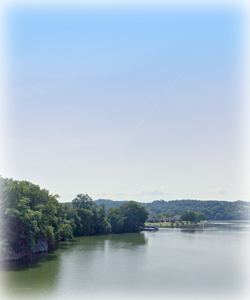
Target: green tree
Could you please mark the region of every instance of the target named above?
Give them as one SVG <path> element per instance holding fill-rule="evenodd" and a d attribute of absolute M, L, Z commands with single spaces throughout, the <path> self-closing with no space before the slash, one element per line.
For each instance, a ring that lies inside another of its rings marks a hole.
<path fill-rule="evenodd" d="M 48 242 L 51 248 L 53 248 L 54 244 L 61 240 L 71 238 L 72 236 L 73 225 L 72 221 L 67 220 L 67 214 L 62 204 L 57 201 L 58 195 L 49 194 L 48 190 L 42 189 L 38 186 L 27 181 L 17 181 L 0 177 L 0 192 L 1 196 L 0 200 L 1 208 L 1 223 L 11 222 L 11 219 L 21 220 L 21 223 L 13 222 L 16 224 L 24 224 L 22 236 L 27 235 L 28 233 L 32 248 L 38 239 L 43 235 Z"/>
<path fill-rule="evenodd" d="M 186 221 L 195 222 L 196 220 L 196 215 L 194 211 L 189 210 L 189 211 L 186 212 L 181 215 L 181 219 L 184 221 Z"/>
<path fill-rule="evenodd" d="M 124 218 L 123 232 L 140 232 L 141 228 L 144 227 L 144 224 L 147 219 L 148 215 L 148 213 L 145 207 L 134 201 L 130 201 L 126 203 L 119 207 L 120 212 L 121 210 L 121 214 Z"/>
<path fill-rule="evenodd" d="M 72 203 L 73 207 L 81 209 L 85 209 L 90 210 L 97 209 L 97 204 L 93 202 L 92 198 L 87 194 L 78 194 L 74 200 L 72 200 Z"/>
<path fill-rule="evenodd" d="M 74 212 L 74 216 L 73 217 L 76 225 L 76 229 L 75 231 L 76 235 L 80 236 L 85 235 L 89 235 L 96 234 L 96 223 L 98 218 L 97 213 L 97 204 L 95 204 L 89 195 L 80 194 L 79 193 L 73 201 L 72 199 L 72 205 L 74 209 L 72 212 Z"/>
<path fill-rule="evenodd" d="M 125 217 L 124 217 L 119 209 L 119 208 L 110 207 L 107 213 L 107 220 L 108 224 L 110 224 L 111 229 L 111 233 L 119 233 L 123 232 L 124 221 Z"/>
<path fill-rule="evenodd" d="M 196 219 L 198 222 L 201 221 L 208 220 L 208 218 L 205 214 L 201 212 L 197 212 L 196 214 L 195 212 L 196 218 Z"/>
<path fill-rule="evenodd" d="M 110 225 L 107 220 L 106 215 L 105 204 L 103 203 L 101 203 L 95 213 L 96 214 L 95 221 L 95 230 L 97 234 L 105 234 L 110 232 Z"/>

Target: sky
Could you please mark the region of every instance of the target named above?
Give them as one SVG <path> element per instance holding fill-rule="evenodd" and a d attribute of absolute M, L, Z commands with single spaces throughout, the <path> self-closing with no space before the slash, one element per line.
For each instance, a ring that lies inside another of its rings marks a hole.
<path fill-rule="evenodd" d="M 196 199 L 203 200 L 250 200 L 250 191 L 247 179 L 245 119 L 246 101 L 243 91 L 244 61 L 244 12 L 235 5 L 208 6 L 119 6 L 44 6 L 10 6 L 5 13 L 5 93 L 2 141 L 2 158 L 0 162 L 0 173 L 3 177 L 29 181 L 49 190 L 52 194 L 59 194 L 61 202 L 71 201 L 79 193 L 88 194 L 94 199 L 131 200 L 150 202 L 154 200 Z"/>

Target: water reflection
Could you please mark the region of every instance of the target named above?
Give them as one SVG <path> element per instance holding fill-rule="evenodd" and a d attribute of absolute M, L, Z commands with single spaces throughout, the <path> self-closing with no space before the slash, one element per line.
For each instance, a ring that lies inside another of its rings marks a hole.
<path fill-rule="evenodd" d="M 75 244 L 75 248 L 74 246 L 73 251 L 87 251 L 104 250 L 105 242 L 108 236 L 106 235 L 102 235 L 98 236 L 92 236 L 78 237 L 74 239 L 76 243 Z M 68 251 L 71 251 L 71 248 L 69 248 Z"/>
<path fill-rule="evenodd" d="M 12 261 L 5 261 L 1 262 L 0 266 L 0 270 L 9 272 L 12 271 L 23 271 L 30 268 L 37 268 L 41 267 L 41 264 L 45 262 L 53 261 L 54 260 L 58 260 L 58 251 L 68 250 L 69 246 L 73 246 L 77 241 L 75 240 L 71 240 L 73 241 L 63 242 L 59 244 L 58 249 L 54 250 L 52 250 L 49 252 L 44 252 L 33 254 L 28 255 L 18 260 Z"/>
<path fill-rule="evenodd" d="M 119 234 L 109 235 L 108 237 L 108 241 L 109 241 L 111 246 L 115 246 L 117 248 L 130 248 L 132 249 L 136 247 L 141 245 L 145 245 L 147 242 L 147 238 L 146 238 L 144 233 L 130 233 L 126 234 Z"/>
<path fill-rule="evenodd" d="M 58 255 L 52 254 L 40 253 L 42 254 L 36 254 L 35 256 L 20 260 L 20 264 L 18 267 L 18 262 L 10 263 L 5 270 L 7 269 L 3 277 L 3 284 L 5 291 L 9 294 L 13 296 L 34 296 L 32 295 L 51 293 L 55 288 L 55 282 L 60 270 L 60 265 Z"/>
<path fill-rule="evenodd" d="M 162 296 L 179 297 L 181 290 L 189 300 L 195 293 L 201 295 L 206 292 L 210 296 L 231 294 L 238 297 L 244 277 L 243 270 L 245 262 L 242 258 L 245 251 L 249 249 L 244 242 L 244 237 L 249 235 L 244 230 L 249 227 L 249 223 L 222 222 L 223 224 L 217 223 L 214 227 L 202 228 L 161 229 L 156 232 L 146 232 L 135 234 L 121 234 L 101 236 L 82 237 L 76 238 L 71 243 L 62 243 L 58 249 L 49 254 L 43 253 L 35 255 L 18 262 L 10 263 L 8 267 L 1 268 L 4 275 L 7 289 L 18 297 L 29 295 L 35 297 L 48 295 L 52 297 L 67 299 L 82 297 L 86 299 L 101 299 L 116 295 L 116 299 L 129 295 L 131 299 L 138 299 L 138 296 L 149 299 Z M 242 235 L 238 234 L 240 227 L 242 231 Z"/>
<path fill-rule="evenodd" d="M 249 232 L 250 230 L 250 222 L 248 221 L 214 221 L 214 228 L 218 230 L 226 230 L 224 229 L 231 231 L 245 232 Z"/>
<path fill-rule="evenodd" d="M 185 233 L 189 233 L 193 234 L 197 232 L 203 231 L 203 229 L 191 229 L 181 228 L 181 232 L 185 234 Z"/>
<path fill-rule="evenodd" d="M 41 266 L 38 264 L 43 261 L 46 261 L 47 253 L 38 253 L 36 254 L 32 254 L 24 257 L 19 260 L 15 261 L 7 261 L 1 262 L 1 264 L 0 269 L 6 271 L 21 271 L 25 270 L 29 268 L 33 268 Z M 50 259 L 53 259 L 53 256 L 51 255 Z"/>

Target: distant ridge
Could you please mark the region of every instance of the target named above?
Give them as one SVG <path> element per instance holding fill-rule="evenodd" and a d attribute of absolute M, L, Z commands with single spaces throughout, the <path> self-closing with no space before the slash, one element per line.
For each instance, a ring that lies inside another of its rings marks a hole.
<path fill-rule="evenodd" d="M 173 213 L 178 215 L 189 210 L 192 210 L 196 212 L 202 212 L 212 220 L 250 220 L 250 202 L 238 200 L 233 202 L 217 200 L 192 200 L 188 199 L 186 200 L 171 200 L 167 201 L 163 200 L 156 200 L 150 203 L 146 203 L 138 202 L 142 205 L 145 206 L 148 212 L 152 212 L 158 214 Z M 99 199 L 93 202 L 99 204 L 104 203 L 107 210 L 111 207 L 117 207 L 129 201 L 115 201 L 108 199 Z"/>
<path fill-rule="evenodd" d="M 118 201 L 116 201 L 108 199 L 99 199 L 94 201 L 98 206 L 103 203 L 105 204 L 105 206 L 106 210 L 107 210 L 112 207 L 116 207 L 115 208 L 119 207 L 125 203 L 126 203 L 130 200 Z"/>
<path fill-rule="evenodd" d="M 173 213 L 178 215 L 189 210 L 197 212 L 203 212 L 209 219 L 214 220 L 250 220 L 250 202 L 246 201 L 239 200 L 232 202 L 228 201 L 214 200 L 192 200 L 189 199 L 185 200 L 171 200 L 167 201 L 163 200 L 156 200 L 152 202 L 148 203 L 137 202 L 142 205 L 145 206 L 149 213 L 152 212 L 156 214 Z M 129 201 L 129 200 L 120 201 L 116 201 L 108 199 L 99 199 L 93 201 L 98 205 L 104 202 L 107 211 L 111 206 L 116 208 Z"/>
<path fill-rule="evenodd" d="M 94 201 L 97 205 L 101 205 L 99 204 L 104 203 L 107 211 L 110 207 L 114 207 L 116 208 L 130 201 L 134 201 L 132 200 L 130 200 L 116 201 L 108 199 L 99 199 Z M 146 207 L 146 203 L 142 203 L 137 201 L 136 202 Z"/>

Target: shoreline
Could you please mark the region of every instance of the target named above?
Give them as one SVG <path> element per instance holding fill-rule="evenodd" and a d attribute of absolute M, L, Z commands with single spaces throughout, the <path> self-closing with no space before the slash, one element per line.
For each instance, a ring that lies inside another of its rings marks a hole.
<path fill-rule="evenodd" d="M 154 227 L 152 226 L 157 226 L 159 228 L 203 228 L 211 226 L 214 226 L 214 223 L 211 222 L 207 223 L 188 224 L 181 225 L 174 223 L 171 227 L 171 223 L 167 222 L 162 222 L 160 223 L 145 223 L 145 228 Z"/>

